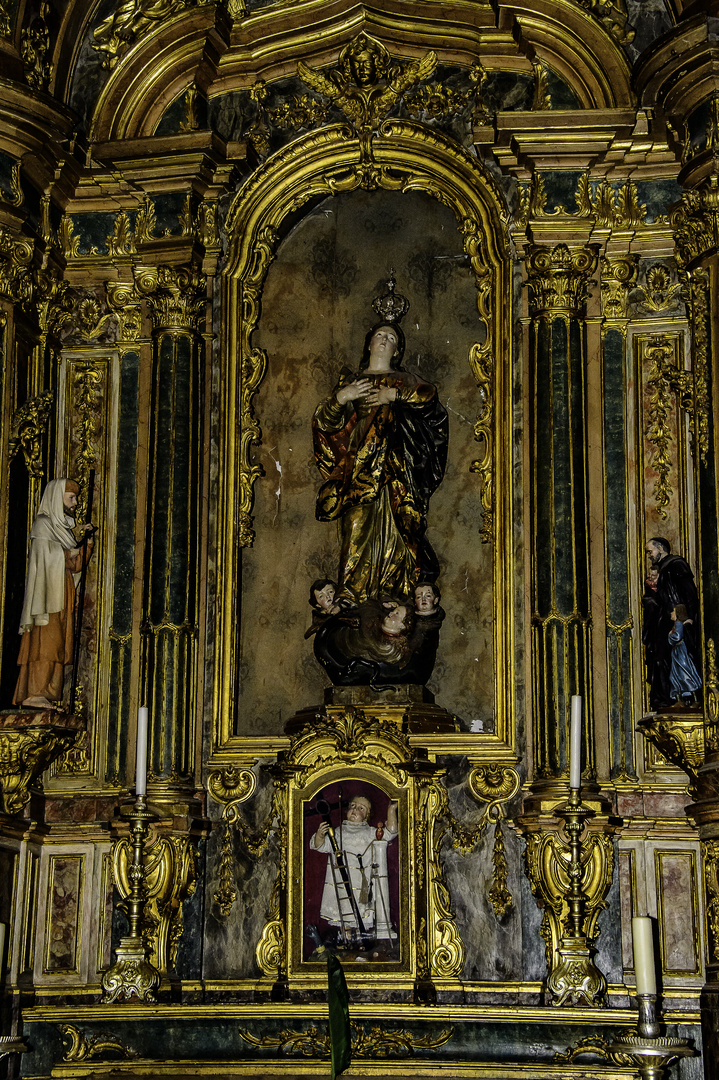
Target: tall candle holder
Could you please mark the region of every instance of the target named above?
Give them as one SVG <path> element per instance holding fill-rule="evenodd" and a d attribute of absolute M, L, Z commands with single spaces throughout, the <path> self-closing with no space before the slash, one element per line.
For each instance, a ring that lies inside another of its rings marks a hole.
<path fill-rule="evenodd" d="M 609 1049 L 610 1054 L 614 1060 L 626 1063 L 628 1058 L 638 1069 L 642 1080 L 661 1080 L 665 1075 L 665 1069 L 679 1058 L 695 1055 L 696 1051 L 687 1040 L 662 1035 L 663 1024 L 656 994 L 637 994 L 638 1019 L 637 1032 L 616 1036 Z"/>
<path fill-rule="evenodd" d="M 149 959 L 149 950 L 140 931 L 146 897 L 145 880 L 145 841 L 149 833 L 149 823 L 157 817 L 148 809 L 144 793 L 137 795 L 134 803 L 123 809 L 123 816 L 129 820 L 132 840 L 132 862 L 127 871 L 131 886 L 127 904 L 130 934 L 122 938 L 116 952 L 116 963 L 103 975 L 102 986 L 105 992 L 101 1000 L 104 1005 L 137 997 L 140 1002 L 151 1004 L 156 1002 L 155 992 L 160 984 L 160 975 Z"/>
<path fill-rule="evenodd" d="M 595 1005 L 606 991 L 606 979 L 593 962 L 594 951 L 587 934 L 587 909 L 589 898 L 582 888 L 584 866 L 582 836 L 587 818 L 593 816 L 593 811 L 582 803 L 579 787 L 572 787 L 567 802 L 558 807 L 557 812 L 563 819 L 569 857 L 554 847 L 551 854 L 563 868 L 569 880 L 569 888 L 564 897 L 569 910 L 562 926 L 562 934 L 557 950 L 558 960 L 549 976 L 547 985 L 556 1005 Z"/>

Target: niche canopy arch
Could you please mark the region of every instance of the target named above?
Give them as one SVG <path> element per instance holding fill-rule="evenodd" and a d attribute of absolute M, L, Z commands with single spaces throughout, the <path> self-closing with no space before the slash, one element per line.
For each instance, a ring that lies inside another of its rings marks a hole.
<path fill-rule="evenodd" d="M 510 265 L 503 195 L 479 159 L 440 133 L 412 121 L 380 118 L 379 94 L 373 97 L 371 82 L 343 96 L 341 78 L 335 104 L 346 114 L 349 123 L 331 125 L 303 136 L 268 159 L 238 192 L 227 218 L 228 256 L 223 279 L 224 353 L 221 395 L 216 648 L 213 707 L 216 723 L 212 764 L 236 762 L 244 739 L 235 733 L 238 682 L 240 579 L 241 550 L 255 544 L 254 493 L 262 468 L 253 462 L 253 448 L 260 445 L 262 416 L 256 416 L 253 399 L 267 372 L 268 356 L 253 343 L 266 275 L 277 250 L 283 227 L 320 199 L 357 191 L 419 192 L 431 196 L 453 212 L 477 290 L 477 339 L 465 361 L 476 382 L 476 397 L 465 403 L 474 423 L 476 459 L 456 463 L 458 468 L 476 473 L 483 514 L 473 528 L 478 552 L 484 542 L 493 567 L 494 683 L 493 732 L 454 737 L 483 751 L 483 760 L 513 761 L 513 625 L 511 415 L 511 336 Z M 420 79 L 429 56 L 394 69 L 396 88 L 416 71 Z M 344 49 L 341 59 L 361 38 L 373 48 L 380 44 L 362 35 Z M 300 74 L 308 84 L 307 70 Z"/>

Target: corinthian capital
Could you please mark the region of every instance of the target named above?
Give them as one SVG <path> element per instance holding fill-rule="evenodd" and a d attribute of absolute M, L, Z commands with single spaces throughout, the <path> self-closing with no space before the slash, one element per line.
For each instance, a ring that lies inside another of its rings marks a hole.
<path fill-rule="evenodd" d="M 628 298 L 629 292 L 636 284 L 638 255 L 627 255 L 614 258 L 601 258 L 601 312 L 604 319 L 625 319 L 628 315 Z"/>
<path fill-rule="evenodd" d="M 719 246 L 719 177 L 714 173 L 702 187 L 683 192 L 681 204 L 670 216 L 675 239 L 677 263 L 683 268 L 696 261 Z"/>
<path fill-rule="evenodd" d="M 537 311 L 577 314 L 585 302 L 587 282 L 597 265 L 597 253 L 591 248 L 586 247 L 571 249 L 566 244 L 558 244 L 554 248 L 534 247 L 530 249 L 527 259 L 528 281 L 531 305 Z"/>
<path fill-rule="evenodd" d="M 205 277 L 195 266 L 181 267 L 159 266 L 134 266 L 133 271 L 136 291 L 146 298 L 155 330 L 173 329 L 195 332 L 203 314 L 205 299 Z"/>

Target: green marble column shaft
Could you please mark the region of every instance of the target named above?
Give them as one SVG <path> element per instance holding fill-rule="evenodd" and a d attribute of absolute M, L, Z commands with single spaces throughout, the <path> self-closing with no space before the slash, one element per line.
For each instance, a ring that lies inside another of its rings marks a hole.
<path fill-rule="evenodd" d="M 150 712 L 148 763 L 148 785 L 161 794 L 194 791 L 194 750 L 197 703 L 197 658 L 202 428 L 201 338 L 196 328 L 204 297 L 197 271 L 160 267 L 154 280 L 149 274 L 137 282 L 139 290 L 147 295 L 154 326 L 147 517 L 145 551 L 142 686 L 142 697 Z"/>
<path fill-rule="evenodd" d="M 568 737 L 571 695 L 581 694 L 584 704 L 583 768 L 593 769 L 590 716 L 591 684 L 587 478 L 586 474 L 585 331 L 582 320 L 587 278 L 597 264 L 593 251 L 557 245 L 554 249 L 533 248 L 527 257 L 530 303 L 532 498 L 532 578 L 531 582 L 534 772 L 536 780 L 562 777 L 568 774 Z"/>

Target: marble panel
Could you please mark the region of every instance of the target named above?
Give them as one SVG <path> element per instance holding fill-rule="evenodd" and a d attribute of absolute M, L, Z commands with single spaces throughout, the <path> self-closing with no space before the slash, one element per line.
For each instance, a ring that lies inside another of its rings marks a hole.
<path fill-rule="evenodd" d="M 633 850 L 619 852 L 617 863 L 617 871 L 620 894 L 621 932 L 621 942 L 624 972 L 633 972 L 632 917 L 637 912 L 636 903 L 636 872 L 635 865 L 636 855 Z"/>
<path fill-rule="evenodd" d="M 81 912 L 85 856 L 58 855 L 49 857 L 48 884 L 48 893 L 46 909 L 44 973 L 73 973 L 78 971 L 80 948 L 80 925 L 79 916 Z"/>
<path fill-rule="evenodd" d="M 691 851 L 677 852 L 655 851 L 659 931 L 663 973 L 667 975 L 699 975 L 701 971 L 700 937 L 698 923 L 698 890 L 695 853 Z"/>

